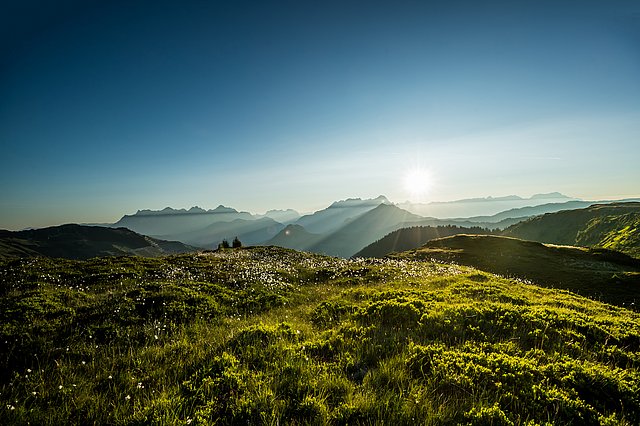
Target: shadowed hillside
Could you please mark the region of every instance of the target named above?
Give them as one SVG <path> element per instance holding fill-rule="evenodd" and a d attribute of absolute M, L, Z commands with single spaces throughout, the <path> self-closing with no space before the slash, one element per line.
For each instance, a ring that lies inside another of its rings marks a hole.
<path fill-rule="evenodd" d="M 354 255 L 353 257 L 383 257 L 393 252 L 399 252 L 414 249 L 424 245 L 427 241 L 438 238 L 460 234 L 487 234 L 492 232 L 479 227 L 467 228 L 455 226 L 439 226 L 435 227 L 429 226 L 416 226 L 414 227 L 403 228 L 390 233 L 381 239 L 369 245 Z"/>
<path fill-rule="evenodd" d="M 633 258 L 621 253 L 602 249 L 587 249 L 575 247 L 555 246 L 505 237 L 472 235 L 458 235 L 430 241 L 419 249 L 393 255 L 394 258 L 435 260 L 472 266 L 479 269 L 506 276 L 518 277 L 542 285 L 566 289 L 607 302 L 627 306 L 640 304 L 640 260 Z"/>
<path fill-rule="evenodd" d="M 175 241 L 164 241 L 141 235 L 124 228 L 112 228 L 70 224 L 54 227 L 16 232 L 0 231 L 0 258 L 39 256 L 44 256 L 74 259 L 86 259 L 99 256 L 139 255 L 149 257 L 195 251 L 197 249 Z"/>
<path fill-rule="evenodd" d="M 601 204 L 582 209 L 565 211 L 547 214 L 518 223 L 506 229 L 503 235 L 547 243 L 597 247 L 612 249 L 623 252 L 636 257 L 640 257 L 640 202 L 635 202 L 623 203 Z"/>

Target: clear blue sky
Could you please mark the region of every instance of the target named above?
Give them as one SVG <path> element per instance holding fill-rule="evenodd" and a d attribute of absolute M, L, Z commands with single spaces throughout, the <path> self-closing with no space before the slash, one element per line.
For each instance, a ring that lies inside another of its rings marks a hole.
<path fill-rule="evenodd" d="M 339 198 L 385 196 L 399 203 L 411 196 L 401 182 L 409 169 L 425 169 L 432 182 L 422 201 L 558 191 L 587 199 L 640 196 L 640 2 L 636 1 L 321 1 L 44 1 L 14 0 L 0 5 L 0 228 L 14 229 L 71 222 L 111 222 L 138 209 L 201 206 L 209 209 L 221 204 L 255 212 L 289 207 L 304 211 L 316 210 Z"/>

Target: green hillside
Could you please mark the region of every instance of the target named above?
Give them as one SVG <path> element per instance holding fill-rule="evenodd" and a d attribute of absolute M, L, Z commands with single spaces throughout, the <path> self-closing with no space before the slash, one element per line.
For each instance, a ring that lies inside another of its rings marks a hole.
<path fill-rule="evenodd" d="M 87 259 L 100 256 L 111 256 L 134 255 L 149 257 L 190 252 L 196 251 L 197 249 L 177 241 L 167 241 L 153 238 L 139 234 L 125 228 L 111 228 L 99 226 L 89 226 L 73 224 L 68 224 L 46 228 L 13 232 L 0 229 L 0 259 L 7 258 L 42 256 L 76 259 Z"/>
<path fill-rule="evenodd" d="M 546 243 L 598 247 L 616 250 L 640 258 L 640 203 L 636 202 L 618 203 L 594 205 L 584 209 L 572 210 L 546 214 L 516 224 L 504 230 L 504 235 Z"/>
<path fill-rule="evenodd" d="M 401 259 L 345 260 L 275 248 L 256 247 L 158 258 L 122 257 L 77 261 L 36 258 L 16 260 L 0 264 L 0 424 L 15 425 L 107 424 L 122 425 L 161 424 L 206 424 L 457 425 L 639 424 L 640 420 L 640 315 L 629 310 L 554 290 L 492 275 L 468 267 Z"/>
<path fill-rule="evenodd" d="M 492 232 L 486 229 L 478 227 L 469 228 L 454 226 L 414 226 L 396 230 L 388 234 L 375 242 L 370 244 L 355 254 L 353 257 L 383 257 L 393 252 L 398 252 L 410 250 L 420 247 L 430 240 L 438 238 L 460 234 L 486 234 Z"/>
<path fill-rule="evenodd" d="M 624 254 L 603 249 L 587 249 L 578 247 L 545 245 L 540 243 L 499 236 L 477 235 L 459 235 L 432 240 L 419 249 L 400 253 L 393 256 L 404 259 L 419 259 L 434 260 L 471 266 L 497 274 L 528 280 L 537 284 L 570 290 L 594 298 L 623 306 L 635 306 L 640 304 L 640 260 L 628 256 Z"/>

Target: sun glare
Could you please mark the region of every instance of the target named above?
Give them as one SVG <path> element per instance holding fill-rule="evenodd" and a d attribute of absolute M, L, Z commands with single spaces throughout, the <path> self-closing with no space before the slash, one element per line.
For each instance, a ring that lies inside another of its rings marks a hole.
<path fill-rule="evenodd" d="M 431 187 L 431 176 L 425 169 L 412 169 L 407 172 L 404 177 L 404 188 L 409 194 L 412 201 L 419 201 L 423 199 L 429 191 Z"/>

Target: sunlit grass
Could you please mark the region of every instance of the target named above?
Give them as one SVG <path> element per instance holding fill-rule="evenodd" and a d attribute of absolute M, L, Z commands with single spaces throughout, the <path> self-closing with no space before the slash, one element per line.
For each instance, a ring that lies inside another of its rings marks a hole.
<path fill-rule="evenodd" d="M 344 260 L 274 248 L 257 248 L 155 259 L 123 258 L 76 262 L 39 259 L 4 264 L 0 294 L 0 424 L 466 424 L 637 424 L 640 419 L 640 316 L 636 313 L 573 295 L 453 265 L 403 260 Z"/>

